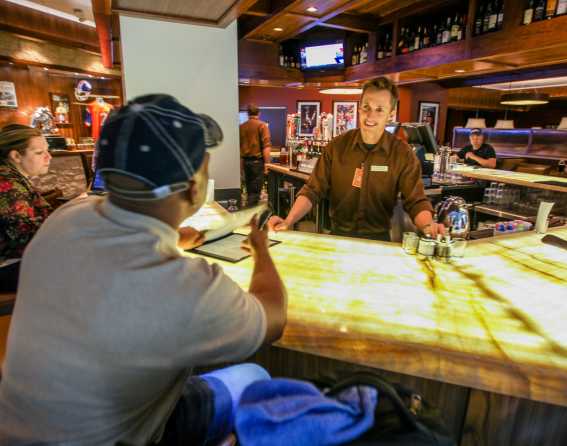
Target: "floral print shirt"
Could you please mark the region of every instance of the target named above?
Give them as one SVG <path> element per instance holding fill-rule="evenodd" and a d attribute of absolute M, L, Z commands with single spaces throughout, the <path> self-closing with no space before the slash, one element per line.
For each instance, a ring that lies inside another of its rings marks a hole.
<path fill-rule="evenodd" d="M 21 258 L 25 248 L 41 225 L 52 211 L 52 207 L 48 203 L 32 185 L 29 180 L 14 167 L 5 163 L 0 163 L 0 258 Z"/>

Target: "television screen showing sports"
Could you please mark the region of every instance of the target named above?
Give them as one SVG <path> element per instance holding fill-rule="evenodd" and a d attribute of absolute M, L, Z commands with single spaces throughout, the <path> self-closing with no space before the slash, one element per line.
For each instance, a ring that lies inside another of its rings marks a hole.
<path fill-rule="evenodd" d="M 302 68 L 309 68 L 330 66 L 337 65 L 344 65 L 344 60 L 343 43 L 335 43 L 333 44 L 305 47 L 301 49 L 301 60 Z"/>

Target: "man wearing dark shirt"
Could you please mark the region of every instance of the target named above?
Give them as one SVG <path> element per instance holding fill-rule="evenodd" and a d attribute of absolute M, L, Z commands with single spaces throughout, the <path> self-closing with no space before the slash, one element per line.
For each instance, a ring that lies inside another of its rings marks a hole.
<path fill-rule="evenodd" d="M 398 89 L 388 78 L 379 78 L 364 85 L 359 113 L 360 128 L 351 130 L 333 139 L 322 154 L 308 182 L 300 191 L 293 207 L 286 218 L 272 217 L 269 225 L 276 231 L 289 229 L 306 214 L 323 198 L 329 198 L 332 233 L 336 235 L 349 236 L 388 241 L 393 211 L 399 193 L 401 193 L 405 209 L 420 232 L 433 236 L 444 231 L 444 227 L 434 222 L 432 216 L 432 207 L 424 192 L 419 161 L 408 145 L 385 131 L 386 123 L 392 119 L 398 99 Z"/>
<path fill-rule="evenodd" d="M 494 149 L 491 145 L 484 143 L 484 137 L 481 129 L 476 128 L 471 130 L 469 137 L 471 144 L 466 146 L 458 153 L 458 157 L 464 160 L 467 165 L 478 166 L 489 168 L 496 168 L 496 154 Z"/>
<path fill-rule="evenodd" d="M 271 139 L 269 129 L 267 124 L 259 119 L 259 110 L 256 105 L 250 104 L 248 108 L 249 120 L 240 125 L 240 144 L 241 164 L 247 190 L 248 198 L 248 204 L 253 205 L 258 202 L 264 181 L 265 165 L 270 162 Z"/>

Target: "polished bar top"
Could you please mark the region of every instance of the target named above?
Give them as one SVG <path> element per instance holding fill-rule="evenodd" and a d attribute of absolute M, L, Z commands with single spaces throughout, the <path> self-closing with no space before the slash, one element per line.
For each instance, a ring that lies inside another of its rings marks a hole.
<path fill-rule="evenodd" d="M 268 169 L 280 173 L 294 177 L 306 182 L 310 179 L 310 175 L 308 174 L 297 171 L 291 170 L 290 168 L 280 164 L 267 163 L 266 166 Z"/>
<path fill-rule="evenodd" d="M 567 406 L 567 251 L 541 243 L 542 235 L 526 233 L 470 242 L 464 258 L 448 262 L 406 255 L 398 244 L 360 240 L 297 232 L 280 232 L 269 236 L 283 242 L 270 250 L 289 292 L 288 323 L 283 337 L 277 344 L 282 347 L 392 371 L 489 391 Z M 249 258 L 236 264 L 220 262 L 227 274 L 243 287 L 248 288 L 253 261 Z M 549 231 L 567 240 L 567 227 Z"/>
<path fill-rule="evenodd" d="M 563 192 L 567 192 L 567 178 L 518 172 L 484 168 L 460 167 L 452 171 L 456 173 L 472 178 L 489 181 L 492 181 L 529 187 L 533 188 Z M 564 185 L 542 184 L 541 181 L 552 181 L 565 184 Z"/>

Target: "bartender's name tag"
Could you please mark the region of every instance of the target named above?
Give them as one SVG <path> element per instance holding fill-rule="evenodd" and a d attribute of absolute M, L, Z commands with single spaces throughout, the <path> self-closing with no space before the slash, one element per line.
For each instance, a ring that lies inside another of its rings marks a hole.
<path fill-rule="evenodd" d="M 371 172 L 388 172 L 388 166 L 386 165 L 371 165 Z"/>
<path fill-rule="evenodd" d="M 356 168 L 354 174 L 352 184 L 352 186 L 360 189 L 362 187 L 362 183 L 363 173 L 364 172 L 363 168 Z"/>

